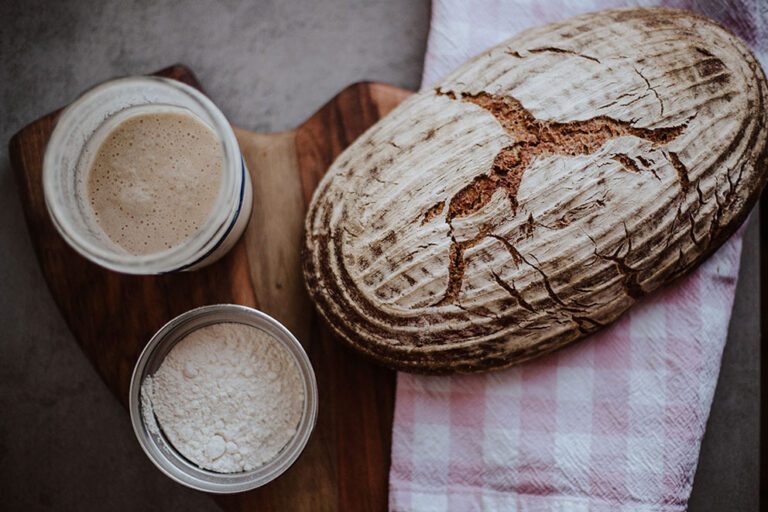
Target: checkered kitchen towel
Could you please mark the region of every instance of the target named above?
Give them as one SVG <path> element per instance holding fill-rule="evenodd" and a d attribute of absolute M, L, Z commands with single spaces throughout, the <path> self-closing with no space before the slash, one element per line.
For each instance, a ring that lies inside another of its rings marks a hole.
<path fill-rule="evenodd" d="M 717 378 L 736 286 L 742 238 L 740 231 L 694 273 L 637 305 L 616 324 L 588 341 L 512 369 L 488 374 L 437 378 L 400 374 L 398 381 L 390 479 L 390 509 L 394 511 L 468 511 L 477 510 L 535 512 L 629 511 L 666 512 L 685 510 Z M 423 82 L 427 87 L 468 58 L 526 28 L 598 9 L 655 3 L 614 0 L 569 1 L 565 0 L 435 0 Z M 669 2 L 665 5 L 697 10 L 719 21 L 750 43 L 765 68 L 768 54 L 768 2 L 761 0 L 705 0 L 698 2 Z"/>

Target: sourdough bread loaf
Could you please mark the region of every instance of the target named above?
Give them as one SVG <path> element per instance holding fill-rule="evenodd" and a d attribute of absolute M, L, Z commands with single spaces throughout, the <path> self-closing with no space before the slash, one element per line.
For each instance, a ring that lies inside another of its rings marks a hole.
<path fill-rule="evenodd" d="M 530 30 L 475 57 L 434 87 L 414 95 L 357 140 L 335 161 L 316 191 L 307 214 L 304 265 L 306 285 L 320 313 L 343 341 L 382 363 L 401 370 L 423 372 L 466 372 L 509 366 L 571 343 L 613 322 L 636 301 L 694 268 L 736 230 L 752 207 L 768 176 L 766 137 L 766 84 L 763 71 L 743 42 L 710 20 L 681 10 L 634 9 L 595 13 Z"/>

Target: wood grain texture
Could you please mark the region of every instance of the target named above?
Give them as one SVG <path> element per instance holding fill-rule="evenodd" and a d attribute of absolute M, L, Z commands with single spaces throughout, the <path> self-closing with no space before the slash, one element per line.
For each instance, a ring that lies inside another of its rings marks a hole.
<path fill-rule="evenodd" d="M 629 9 L 589 14 L 524 32 L 467 62 L 434 88 L 413 96 L 344 151 L 318 186 L 307 217 L 305 275 L 314 302 L 338 335 L 353 347 L 384 364 L 407 371 L 428 372 L 479 371 L 513 365 L 581 339 L 612 322 L 639 299 L 693 269 L 735 231 L 754 204 L 768 177 L 767 110 L 768 89 L 760 66 L 743 43 L 716 23 L 686 11 L 662 9 Z"/>
<path fill-rule="evenodd" d="M 302 284 L 300 257 L 304 213 L 313 189 L 335 157 L 369 126 L 378 120 L 410 93 L 394 88 L 373 84 L 356 84 L 344 90 L 297 130 L 276 134 L 261 134 L 235 129 L 254 183 L 254 204 L 250 222 L 244 236 L 223 259 L 198 271 L 161 276 L 127 276 L 105 270 L 81 258 L 59 237 L 46 212 L 41 180 L 43 151 L 59 112 L 51 113 L 21 130 L 10 142 L 10 153 L 30 233 L 44 276 L 55 300 L 79 344 L 112 391 L 126 406 L 131 372 L 141 349 L 159 327 L 175 316 L 191 308 L 212 303 L 236 303 L 260 308 L 285 324 L 298 336 L 308 353 L 317 374 L 320 402 L 317 426 L 303 455 L 282 477 L 262 488 L 236 495 L 215 497 L 226 510 L 293 511 L 386 510 L 395 377 L 393 372 L 374 365 L 342 347 L 318 321 Z M 181 65 L 157 73 L 200 88 L 193 74 Z"/>

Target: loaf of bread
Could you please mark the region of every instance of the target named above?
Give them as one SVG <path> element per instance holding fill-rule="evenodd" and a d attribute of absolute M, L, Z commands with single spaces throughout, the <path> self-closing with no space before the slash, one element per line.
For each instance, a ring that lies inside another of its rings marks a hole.
<path fill-rule="evenodd" d="M 385 365 L 407 371 L 437 373 L 478 371 L 512 365 L 574 342 L 611 323 L 639 299 L 696 267 L 734 232 L 754 204 L 768 176 L 766 81 L 759 64 L 741 41 L 711 20 L 681 10 L 633 9 L 589 14 L 524 32 L 469 61 L 437 85 L 411 97 L 363 135 L 337 159 L 317 189 L 307 215 L 304 266 L 306 285 L 320 313 L 342 340 Z"/>

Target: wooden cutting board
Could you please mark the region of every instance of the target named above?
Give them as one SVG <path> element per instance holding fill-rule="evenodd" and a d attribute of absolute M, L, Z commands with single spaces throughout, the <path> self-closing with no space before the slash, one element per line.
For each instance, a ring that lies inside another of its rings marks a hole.
<path fill-rule="evenodd" d="M 109 272 L 85 260 L 69 247 L 56 231 L 46 211 L 41 180 L 43 153 L 59 111 L 51 113 L 22 129 L 10 140 L 10 155 L 35 250 L 48 286 L 75 338 L 109 387 L 127 407 L 130 376 L 139 353 L 157 329 L 176 315 L 195 307 L 217 303 L 237 303 L 261 309 L 284 323 L 301 340 L 315 368 L 319 389 L 319 417 L 312 438 L 299 460 L 282 477 L 262 488 L 242 494 L 216 497 L 225 510 L 291 511 L 358 510 L 386 510 L 395 383 L 395 373 L 372 364 L 345 348 L 319 322 L 302 284 L 300 254 L 304 214 L 316 185 L 336 156 L 369 127 L 409 95 L 408 91 L 376 83 L 359 83 L 346 88 L 295 130 L 270 135 L 235 129 L 253 181 L 253 210 L 245 235 L 225 258 L 199 271 L 160 276 L 138 277 Z M 201 88 L 191 70 L 178 64 L 156 73 Z"/>

